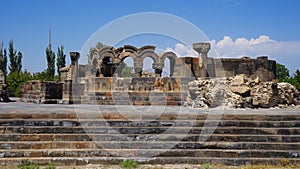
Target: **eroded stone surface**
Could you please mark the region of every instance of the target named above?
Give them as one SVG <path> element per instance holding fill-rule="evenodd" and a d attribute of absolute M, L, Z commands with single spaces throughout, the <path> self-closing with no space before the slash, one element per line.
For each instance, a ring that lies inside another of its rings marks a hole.
<path fill-rule="evenodd" d="M 189 94 L 187 98 L 187 103 L 195 107 L 205 107 L 203 108 L 211 107 L 224 106 L 228 108 L 256 108 L 260 107 L 263 108 L 267 108 L 277 106 L 286 106 L 295 105 L 299 104 L 299 93 L 295 87 L 287 83 L 278 83 L 274 81 L 260 81 L 259 78 L 252 79 L 248 78 L 244 75 L 238 75 L 234 77 L 203 80 L 199 79 L 189 83 L 188 87 L 189 89 Z"/>

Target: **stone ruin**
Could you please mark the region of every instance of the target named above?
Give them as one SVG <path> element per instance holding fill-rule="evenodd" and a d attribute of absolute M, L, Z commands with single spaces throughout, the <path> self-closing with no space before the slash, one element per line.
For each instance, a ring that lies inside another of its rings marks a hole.
<path fill-rule="evenodd" d="M 46 81 L 40 80 L 32 80 L 30 81 L 29 81 L 23 86 L 21 90 L 22 96 L 23 101 L 27 102 L 31 102 L 47 104 L 56 103 L 60 100 L 62 99 L 62 89 L 63 83 L 59 82 Z"/>
<path fill-rule="evenodd" d="M 197 80 L 193 81 L 188 84 L 189 93 L 186 104 L 198 108 L 205 108 L 223 106 L 226 108 L 266 108 L 278 106 L 278 107 L 285 108 L 291 105 L 300 105 L 300 94 L 295 87 L 288 83 L 278 83 L 275 81 L 262 81 L 257 77 L 254 79 L 249 78 L 243 74 L 232 77 L 221 78 L 206 80 Z"/>
<path fill-rule="evenodd" d="M 7 84 L 6 86 L 5 80 L 5 76 L 2 70 L 0 70 L 0 101 L 5 102 L 12 102 L 12 101 L 8 96 L 6 90 Z"/>
<path fill-rule="evenodd" d="M 267 107 L 277 105 L 274 103 L 279 103 L 277 97 L 282 97 L 277 94 L 262 97 L 261 95 L 257 96 L 254 91 L 269 90 L 281 85 L 274 82 L 276 69 L 276 62 L 263 56 L 253 59 L 245 57 L 239 59 L 235 58 L 223 58 L 217 59 L 208 57 L 208 53 L 210 49 L 210 43 L 195 43 L 192 48 L 199 53 L 199 58 L 189 57 L 180 58 L 173 52 L 167 52 L 159 54 L 155 53 L 155 46 L 145 46 L 138 48 L 128 45 L 122 47 L 116 48 L 109 46 L 105 46 L 99 50 L 95 48 L 91 53 L 91 60 L 89 64 L 83 65 L 77 64 L 81 54 L 77 52 L 70 52 L 71 61 L 71 65 L 60 69 L 61 74 L 61 78 L 60 82 L 53 83 L 40 81 L 38 82 L 32 81 L 23 87 L 22 93 L 24 98 L 42 98 L 46 104 L 48 99 L 50 104 L 53 100 L 57 100 L 63 103 L 82 103 L 101 104 L 166 105 L 181 105 L 185 103 L 189 105 L 199 106 L 202 102 L 209 107 L 214 107 L 214 99 L 207 99 L 204 95 L 210 92 L 209 86 L 216 81 L 222 82 L 227 85 L 226 89 L 230 88 L 230 97 L 223 96 L 229 107 L 248 107 L 250 94 L 252 101 L 251 106 Z M 122 77 L 122 71 L 124 67 L 123 60 L 129 57 L 132 58 L 134 66 L 131 72 L 131 77 Z M 147 57 L 153 59 L 153 73 L 143 72 L 143 60 Z M 162 73 L 167 57 L 170 61 L 170 77 L 162 77 Z M 235 84 L 236 78 L 243 79 L 243 84 Z M 269 99 L 270 100 L 274 99 L 274 102 L 260 103 Z M 295 102 L 289 100 L 286 104 L 295 104 Z M 233 76 L 242 74 L 242 78 Z M 268 86 L 263 88 L 259 85 Z M 254 85 L 253 80 L 258 83 Z M 227 91 L 222 93 L 228 95 Z M 297 93 L 295 89 L 295 98 Z"/>

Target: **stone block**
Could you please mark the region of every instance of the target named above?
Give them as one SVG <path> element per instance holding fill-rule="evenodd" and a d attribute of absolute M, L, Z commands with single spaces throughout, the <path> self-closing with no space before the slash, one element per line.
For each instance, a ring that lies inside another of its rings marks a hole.
<path fill-rule="evenodd" d="M 31 148 L 34 149 L 51 149 L 52 147 L 52 146 L 51 142 L 38 142 L 36 143 L 29 143 L 31 144 Z"/>
<path fill-rule="evenodd" d="M 73 149 L 91 149 L 93 147 L 92 142 L 73 142 L 75 143 L 70 143 L 70 148 Z"/>
<path fill-rule="evenodd" d="M 54 149 L 69 149 L 70 148 L 70 144 L 72 143 L 66 142 L 59 142 L 55 141 L 51 143 L 51 148 Z"/>
<path fill-rule="evenodd" d="M 38 151 L 34 150 L 30 151 L 25 151 L 24 153 L 24 157 L 42 157 L 43 155 L 43 150 Z"/>
<path fill-rule="evenodd" d="M 39 141 L 39 135 L 35 134 L 37 135 L 21 135 L 20 140 L 21 141 Z"/>

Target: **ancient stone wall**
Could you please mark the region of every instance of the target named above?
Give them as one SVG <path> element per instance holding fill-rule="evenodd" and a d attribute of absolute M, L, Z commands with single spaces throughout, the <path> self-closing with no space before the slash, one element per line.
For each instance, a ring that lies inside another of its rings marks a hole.
<path fill-rule="evenodd" d="M 28 102 L 47 103 L 57 103 L 59 102 L 57 101 L 62 99 L 62 89 L 63 83 L 57 82 L 48 82 L 40 80 L 30 80 L 32 81 L 28 81 L 23 87 L 22 85 L 21 94 L 22 100 Z"/>
<path fill-rule="evenodd" d="M 192 48 L 199 53 L 199 58 L 188 57 L 180 58 L 173 52 L 167 52 L 159 54 L 155 53 L 155 46 L 145 46 L 138 48 L 128 45 L 122 47 L 116 48 L 110 46 L 106 46 L 100 49 L 94 49 L 91 54 L 92 58 L 90 64 L 84 65 L 79 65 L 78 60 L 80 56 L 78 52 L 70 52 L 72 62 L 70 66 L 61 69 L 61 82 L 64 83 L 63 88 L 63 100 L 72 102 L 72 98 L 76 98 L 76 100 L 91 100 L 91 93 L 112 92 L 142 92 L 140 94 L 152 92 L 187 92 L 187 84 L 195 78 L 204 79 L 218 77 L 232 77 L 238 74 L 243 74 L 248 78 L 254 79 L 258 78 L 263 82 L 275 79 L 276 62 L 268 59 L 267 57 L 260 57 L 253 59 L 245 57 L 240 59 L 234 58 L 228 59 L 224 58 L 218 59 L 208 57 L 208 53 L 210 49 L 210 43 L 195 43 Z M 122 63 L 128 57 L 132 58 L 134 63 L 132 68 L 131 77 L 122 77 L 121 73 L 124 66 Z M 143 72 L 143 60 L 147 57 L 153 58 L 153 65 L 154 73 L 151 74 Z M 170 61 L 170 77 L 162 77 L 162 71 L 165 65 L 165 61 L 168 57 Z M 73 93 L 74 85 L 77 95 Z"/>
<path fill-rule="evenodd" d="M 275 79 L 276 73 L 276 61 L 270 60 L 269 61 L 267 56 L 262 56 L 255 59 L 254 59 L 247 57 L 239 58 L 221 58 L 220 61 L 222 64 L 224 71 L 225 78 L 226 77 L 232 77 L 239 74 L 243 74 L 253 79 L 257 77 L 261 80 L 264 81 L 270 81 L 274 79 Z"/>

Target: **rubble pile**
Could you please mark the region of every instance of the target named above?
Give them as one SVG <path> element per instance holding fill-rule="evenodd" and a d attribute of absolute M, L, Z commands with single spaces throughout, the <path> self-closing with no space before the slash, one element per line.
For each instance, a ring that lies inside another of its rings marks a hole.
<path fill-rule="evenodd" d="M 295 87 L 288 83 L 279 83 L 272 81 L 263 82 L 258 78 L 254 79 L 248 78 L 244 75 L 241 74 L 234 77 L 221 78 L 217 78 L 204 80 L 197 80 L 193 81 L 188 84 L 188 89 L 189 91 L 186 104 L 196 108 L 211 108 L 220 106 L 224 106 L 227 108 L 266 108 L 278 106 L 281 107 L 285 107 L 293 105 L 300 105 L 300 94 Z"/>

